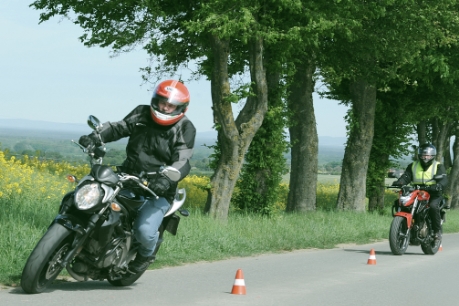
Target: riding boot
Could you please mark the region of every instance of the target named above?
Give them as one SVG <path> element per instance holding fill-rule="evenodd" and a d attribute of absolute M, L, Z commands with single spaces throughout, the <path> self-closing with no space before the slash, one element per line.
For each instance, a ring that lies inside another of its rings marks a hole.
<path fill-rule="evenodd" d="M 439 241 L 441 241 L 442 237 L 441 231 L 437 231 L 439 232 L 435 232 L 434 236 L 434 240 Z"/>
<path fill-rule="evenodd" d="M 132 273 L 136 274 L 144 271 L 148 268 L 151 262 L 149 261 L 153 258 L 151 257 L 146 257 L 139 254 L 137 254 L 135 259 L 129 263 L 128 268 L 128 270 Z"/>

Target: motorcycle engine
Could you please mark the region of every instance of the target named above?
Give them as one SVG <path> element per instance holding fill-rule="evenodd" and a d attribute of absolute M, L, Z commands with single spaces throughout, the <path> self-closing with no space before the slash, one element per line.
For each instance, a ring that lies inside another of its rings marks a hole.
<path fill-rule="evenodd" d="M 117 266 L 122 265 L 123 259 L 125 259 L 128 251 L 127 245 L 125 241 L 119 239 L 115 239 L 111 241 L 107 246 L 102 247 L 97 240 L 91 239 L 85 247 L 85 252 L 80 254 L 80 258 L 81 257 L 85 258 L 87 262 L 92 262 L 92 266 L 99 269 L 106 268 L 110 266 Z"/>
<path fill-rule="evenodd" d="M 105 267 L 113 266 L 118 267 L 123 263 L 125 258 L 126 258 L 128 252 L 128 248 L 125 242 L 123 241 L 114 248 L 108 251 L 105 255 L 103 260 L 101 260 L 102 266 Z"/>

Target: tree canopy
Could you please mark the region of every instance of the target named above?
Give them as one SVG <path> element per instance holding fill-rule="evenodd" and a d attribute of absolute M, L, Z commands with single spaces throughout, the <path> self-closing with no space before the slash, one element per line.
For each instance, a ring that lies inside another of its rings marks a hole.
<path fill-rule="evenodd" d="M 459 22 L 457 0 L 393 0 L 369 1 L 364 0 L 316 1 L 292 0 L 201 0 L 124 0 L 114 1 L 92 0 L 37 0 L 30 5 L 41 12 L 40 23 L 56 16 L 65 16 L 84 29 L 84 34 L 80 38 L 85 45 L 111 48 L 116 53 L 127 52 L 140 46 L 152 57 L 151 65 L 143 68 L 145 80 L 174 73 L 178 67 L 195 63 L 195 76 L 211 80 L 212 105 L 218 140 L 206 210 L 214 218 L 227 219 L 232 194 L 245 160 L 256 163 L 261 144 L 269 140 L 268 132 L 282 140 L 283 124 L 289 128 L 292 151 L 292 167 L 288 211 L 303 211 L 315 208 L 315 186 L 317 178 L 317 133 L 312 98 L 317 72 L 330 89 L 329 95 L 348 104 L 348 140 L 343 163 L 337 209 L 365 210 L 366 186 L 374 186 L 384 171 L 373 166 L 379 162 L 370 156 L 388 156 L 400 153 L 400 145 L 409 138 L 408 126 L 413 125 L 431 134 L 417 133 L 443 148 L 456 130 L 458 118 L 456 85 L 458 77 L 457 39 Z M 255 176 L 265 172 L 267 163 L 261 162 L 245 169 L 255 175 L 245 180 L 253 183 Z M 389 107 L 405 114 L 397 119 L 403 129 L 392 128 L 395 123 L 390 118 Z M 269 119 L 282 109 L 287 111 L 288 123 Z M 276 164 L 271 164 L 272 173 L 258 177 L 277 177 L 284 170 Z M 233 113 L 231 104 L 243 101 L 244 105 L 236 119 Z M 236 84 L 232 79 L 238 75 L 250 76 L 247 84 Z M 259 137 L 254 143 L 253 153 L 245 155 L 261 126 Z M 277 156 L 284 148 L 280 147 L 268 154 Z M 367 171 L 373 171 L 370 177 L 372 182 L 367 181 Z M 254 191 L 258 184 L 249 184 Z"/>

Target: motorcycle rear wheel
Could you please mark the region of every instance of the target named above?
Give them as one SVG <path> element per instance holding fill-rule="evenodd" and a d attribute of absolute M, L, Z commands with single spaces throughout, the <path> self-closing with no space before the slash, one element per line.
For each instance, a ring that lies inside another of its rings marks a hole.
<path fill-rule="evenodd" d="M 408 228 L 406 219 L 400 216 L 395 216 L 391 224 L 389 236 L 390 247 L 393 254 L 396 255 L 403 255 L 406 251 L 408 247 L 410 238 L 410 233 L 406 235 Z"/>
<path fill-rule="evenodd" d="M 52 225 L 40 240 L 30 255 L 23 269 L 21 280 L 21 286 L 25 292 L 33 294 L 43 292 L 56 278 L 63 269 L 60 263 L 70 248 L 74 233 L 57 223 Z"/>
<path fill-rule="evenodd" d="M 127 274 L 125 275 L 120 279 L 113 280 L 109 278 L 107 279 L 108 281 L 111 285 L 120 287 L 121 286 L 129 286 L 131 285 L 141 277 L 146 270 L 135 274 Z M 159 233 L 159 238 L 154 251 L 153 256 L 157 256 L 156 255 L 160 248 L 163 238 L 164 229 L 162 225 L 161 226 L 159 230 L 160 234 Z"/>
<path fill-rule="evenodd" d="M 433 255 L 437 253 L 439 249 L 441 244 L 441 240 L 435 240 L 433 239 L 429 241 L 429 242 L 421 244 L 421 248 L 425 255 Z"/>

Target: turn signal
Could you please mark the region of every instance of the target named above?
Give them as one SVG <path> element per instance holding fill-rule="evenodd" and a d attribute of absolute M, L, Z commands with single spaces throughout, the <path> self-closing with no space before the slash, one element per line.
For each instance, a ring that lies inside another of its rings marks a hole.
<path fill-rule="evenodd" d="M 67 175 L 66 177 L 69 182 L 74 183 L 77 181 L 76 177 L 73 175 Z"/>
<path fill-rule="evenodd" d="M 113 202 L 110 207 L 112 208 L 110 209 L 114 211 L 117 212 L 121 211 L 121 208 L 118 204 Z"/>

